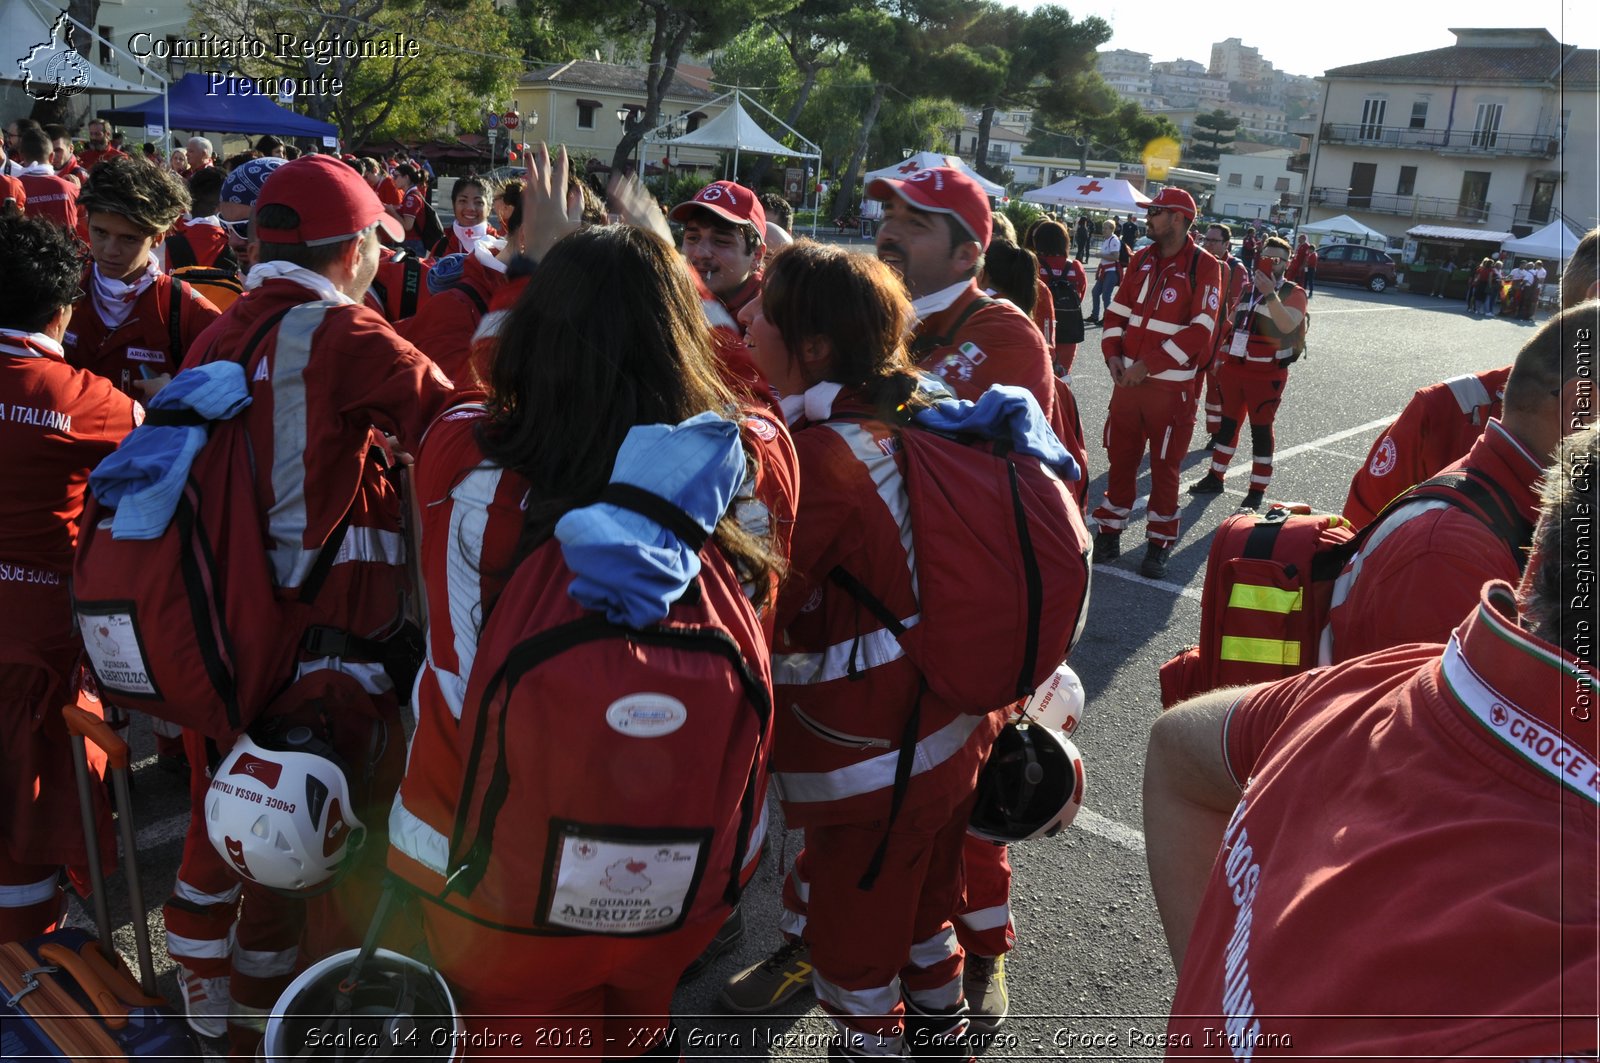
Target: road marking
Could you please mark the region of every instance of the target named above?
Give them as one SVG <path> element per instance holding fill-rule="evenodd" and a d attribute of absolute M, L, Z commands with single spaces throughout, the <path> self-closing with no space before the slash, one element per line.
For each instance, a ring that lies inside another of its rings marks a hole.
<path fill-rule="evenodd" d="M 1081 808 L 1072 823 L 1088 832 L 1111 842 L 1123 848 L 1142 855 L 1146 852 L 1145 839 L 1141 831 L 1131 828 L 1097 813 L 1088 808 Z"/>
<path fill-rule="evenodd" d="M 1391 415 L 1371 421 L 1337 433 L 1307 442 L 1275 453 L 1274 462 L 1315 449 L 1367 432 L 1388 426 L 1398 414 Z"/>
<path fill-rule="evenodd" d="M 1133 582 L 1161 589 L 1197 601 L 1201 601 L 1201 590 L 1163 580 L 1156 580 L 1145 577 L 1135 572 L 1120 568 L 1110 563 L 1100 563 L 1095 566 L 1095 572 L 1109 574 Z"/>
<path fill-rule="evenodd" d="M 1322 310 L 1318 308 L 1315 312 L 1317 317 L 1336 314 L 1387 312 L 1419 309 L 1414 307 L 1401 305 L 1401 306 L 1349 309 L 1335 310 Z"/>

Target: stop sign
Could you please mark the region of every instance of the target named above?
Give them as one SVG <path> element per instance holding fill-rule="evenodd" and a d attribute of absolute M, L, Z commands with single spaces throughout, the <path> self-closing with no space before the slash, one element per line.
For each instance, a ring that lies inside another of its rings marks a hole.
<path fill-rule="evenodd" d="M 518 126 L 520 119 L 519 113 L 513 110 L 509 110 L 501 116 L 501 123 L 508 129 L 514 129 Z"/>

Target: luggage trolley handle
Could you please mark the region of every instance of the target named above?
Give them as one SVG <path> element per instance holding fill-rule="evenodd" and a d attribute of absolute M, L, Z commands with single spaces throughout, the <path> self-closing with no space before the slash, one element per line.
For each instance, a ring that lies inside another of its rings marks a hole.
<path fill-rule="evenodd" d="M 137 868 L 137 849 L 132 817 L 128 777 L 130 760 L 128 744 L 101 719 L 74 704 L 67 704 L 62 711 L 72 742 L 97 926 L 103 951 L 108 960 L 117 955 L 112 938 L 104 871 L 101 863 L 87 763 L 86 741 L 93 741 L 106 755 L 112 772 L 114 798 L 121 836 L 123 857 L 139 968 L 141 990 L 149 997 L 156 996 L 156 984 L 143 896 Z"/>

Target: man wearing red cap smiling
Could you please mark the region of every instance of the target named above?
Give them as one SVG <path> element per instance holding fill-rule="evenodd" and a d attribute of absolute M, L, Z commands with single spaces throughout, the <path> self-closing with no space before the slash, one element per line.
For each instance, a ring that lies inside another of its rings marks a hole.
<path fill-rule="evenodd" d="M 1167 186 L 1147 206 L 1147 229 L 1154 242 L 1133 255 L 1103 319 L 1102 351 L 1115 386 L 1104 433 L 1109 465 L 1104 498 L 1092 515 L 1097 523 L 1094 562 L 1110 562 L 1120 555 L 1120 536 L 1132 511 L 1140 463 L 1147 448 L 1150 453 L 1151 477 L 1146 554 L 1139 571 L 1148 578 L 1162 578 L 1179 531 L 1178 496 L 1179 465 L 1188 449 L 1196 414 L 1197 371 L 1211 351 L 1222 295 L 1221 263 L 1198 247 L 1189 231 L 1197 211 L 1192 196 L 1182 189 Z"/>
<path fill-rule="evenodd" d="M 384 436 L 414 452 L 427 425 L 454 398 L 451 384 L 426 355 L 399 337 L 380 315 L 360 302 L 378 266 L 378 228 L 398 239 L 402 231 L 357 172 L 331 156 L 313 155 L 282 164 L 267 178 L 256 201 L 252 235 L 259 247 L 242 296 L 193 346 L 193 363 L 243 358 L 253 399 L 242 415 L 258 460 L 257 494 L 268 533 L 270 570 L 279 591 L 293 596 L 307 579 L 325 545 L 343 528 L 341 545 L 310 607 L 319 636 L 303 645 L 294 684 L 265 711 L 271 717 L 314 702 L 332 726 L 328 738 L 345 759 L 357 787 L 370 778 L 370 801 L 355 812 L 368 825 L 383 824 L 405 758 L 397 688 L 411 679 L 385 668 L 386 645 L 402 632 L 409 596 L 400 501 L 384 469 L 393 462 Z M 306 902 L 286 899 L 248 882 L 232 948 L 225 931 L 239 903 L 241 881 L 188 882 L 183 901 L 221 928 L 212 951 L 187 949 L 184 998 L 207 1003 L 200 1027 L 225 1017 L 232 1055 L 252 1058 L 271 1007 L 296 968 L 302 926 L 310 949 L 342 948 L 366 923 L 350 888 L 364 873 L 358 868 L 340 887 Z M 221 963 L 197 972 L 193 957 L 208 955 Z M 379 869 L 386 845 L 366 846 Z"/>
<path fill-rule="evenodd" d="M 692 200 L 675 206 L 668 217 L 684 225 L 681 251 L 689 266 L 735 319 L 745 305 L 759 296 L 761 289 L 760 267 L 766 252 L 766 214 L 755 192 L 731 181 L 717 181 L 701 189 Z"/>
<path fill-rule="evenodd" d="M 992 216 L 987 195 L 973 179 L 953 168 L 936 167 L 918 171 L 906 180 L 875 180 L 866 187 L 866 196 L 885 202 L 884 218 L 876 237 L 877 256 L 901 275 L 918 318 L 910 354 L 919 367 L 942 377 L 959 398 L 975 400 L 994 383 L 1026 387 L 1036 398 L 1060 438 L 1070 438 L 1059 420 L 1050 352 L 1036 325 L 1010 303 L 985 298 L 975 281 L 992 233 Z"/>

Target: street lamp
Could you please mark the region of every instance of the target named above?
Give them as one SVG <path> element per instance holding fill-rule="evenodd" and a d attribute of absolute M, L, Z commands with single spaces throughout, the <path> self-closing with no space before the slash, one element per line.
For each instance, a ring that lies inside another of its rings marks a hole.
<path fill-rule="evenodd" d="M 642 124 L 642 118 L 635 118 L 636 108 L 631 105 L 623 104 L 618 106 L 615 113 L 619 123 L 623 126 L 625 134 L 633 129 L 636 124 Z M 640 160 L 640 143 L 636 140 L 635 149 L 635 172 L 642 181 L 643 175 Z"/>
<path fill-rule="evenodd" d="M 907 148 L 902 148 L 902 156 L 903 160 L 909 160 L 913 153 L 913 149 Z"/>

